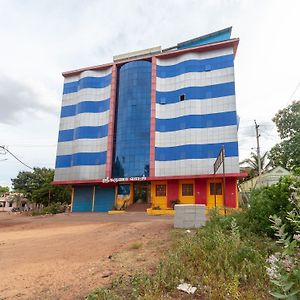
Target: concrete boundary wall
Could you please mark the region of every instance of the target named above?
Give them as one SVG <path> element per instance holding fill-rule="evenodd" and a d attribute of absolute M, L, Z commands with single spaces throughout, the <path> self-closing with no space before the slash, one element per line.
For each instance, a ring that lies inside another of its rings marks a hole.
<path fill-rule="evenodd" d="M 174 228 L 198 228 L 204 226 L 206 221 L 205 209 L 205 205 L 201 204 L 176 204 L 175 207 Z"/>

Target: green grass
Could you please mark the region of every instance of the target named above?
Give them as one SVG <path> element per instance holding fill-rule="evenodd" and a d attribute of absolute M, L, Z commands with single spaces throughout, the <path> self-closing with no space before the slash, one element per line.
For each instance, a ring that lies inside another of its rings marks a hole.
<path fill-rule="evenodd" d="M 175 289 L 181 280 L 198 287 L 194 297 L 200 299 L 270 299 L 268 288 L 269 283 L 265 270 L 265 259 L 274 248 L 274 243 L 266 237 L 260 237 L 250 233 L 241 235 L 240 231 L 232 217 L 216 217 L 203 228 L 188 234 L 184 231 L 174 230 L 172 234 L 173 246 L 159 264 L 153 274 L 143 272 L 137 273 L 131 277 L 119 277 L 115 279 L 109 288 L 99 288 L 85 298 L 91 300 L 109 299 L 113 300 L 156 299 L 179 299 L 183 295 Z"/>
<path fill-rule="evenodd" d="M 143 244 L 139 242 L 135 243 L 134 243 L 130 245 L 129 249 L 132 250 L 137 250 L 141 248 Z"/>

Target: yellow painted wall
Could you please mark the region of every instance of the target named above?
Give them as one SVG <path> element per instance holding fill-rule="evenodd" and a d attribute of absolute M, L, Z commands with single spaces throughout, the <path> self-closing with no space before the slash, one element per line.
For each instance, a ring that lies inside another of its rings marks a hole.
<path fill-rule="evenodd" d="M 215 207 L 215 195 L 210 195 L 210 183 L 222 183 L 222 179 L 216 179 L 215 181 L 213 180 L 207 180 L 207 207 L 210 208 Z M 218 207 L 222 207 L 224 202 L 223 200 L 223 196 L 224 190 L 223 183 L 222 186 L 222 195 L 216 195 L 216 206 Z"/>
<path fill-rule="evenodd" d="M 179 186 L 179 196 L 180 204 L 195 204 L 195 185 L 194 180 L 181 180 L 178 182 Z M 182 184 L 193 184 L 193 196 L 183 196 L 182 193 Z"/>
<path fill-rule="evenodd" d="M 151 206 L 154 207 L 159 207 L 162 209 L 167 209 L 167 181 L 152 181 L 151 184 Z M 165 184 L 166 186 L 166 196 L 156 196 L 156 185 L 162 185 L 160 184 Z"/>

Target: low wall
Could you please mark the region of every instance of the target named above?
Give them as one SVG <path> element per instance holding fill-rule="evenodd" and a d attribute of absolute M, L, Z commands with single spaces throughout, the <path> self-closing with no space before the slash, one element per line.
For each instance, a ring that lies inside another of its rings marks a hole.
<path fill-rule="evenodd" d="M 205 214 L 206 210 L 205 205 L 201 204 L 176 204 L 175 207 L 174 228 L 198 228 L 204 226 L 206 221 L 206 216 Z"/>

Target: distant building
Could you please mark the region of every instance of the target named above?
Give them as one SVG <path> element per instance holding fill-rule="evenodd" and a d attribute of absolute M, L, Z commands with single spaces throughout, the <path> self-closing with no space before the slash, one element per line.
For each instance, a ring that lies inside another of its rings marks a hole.
<path fill-rule="evenodd" d="M 12 193 L 8 192 L 0 196 L 0 212 L 6 211 L 7 212 L 14 210 L 12 209 L 17 209 L 21 211 L 25 210 L 30 207 L 27 205 L 28 200 L 20 193 Z"/>
<path fill-rule="evenodd" d="M 115 206 L 119 208 L 125 205 L 144 202 L 153 207 L 162 209 L 171 208 L 174 201 L 178 200 L 182 203 L 196 203 L 215 206 L 215 193 L 219 206 L 237 207 L 237 179 L 241 176 L 239 168 L 238 137 L 238 121 L 236 107 L 234 71 L 234 61 L 239 41 L 236 37 L 231 40 L 231 27 L 190 40 L 163 50 L 157 47 L 113 57 L 113 62 L 63 73 L 64 82 L 54 184 L 73 186 L 72 211 L 98 212 L 111 210 Z M 221 169 L 214 180 L 213 173 L 213 165 L 223 145 L 225 149 L 225 170 L 226 184 L 224 189 Z"/>
<path fill-rule="evenodd" d="M 240 184 L 240 188 L 242 192 L 251 192 L 253 189 L 265 186 L 269 186 L 278 182 L 281 177 L 284 176 L 291 175 L 291 173 L 287 170 L 280 166 L 276 167 L 271 170 L 267 171 L 261 175 L 260 181 L 258 176 L 251 179 L 243 182 Z"/>

